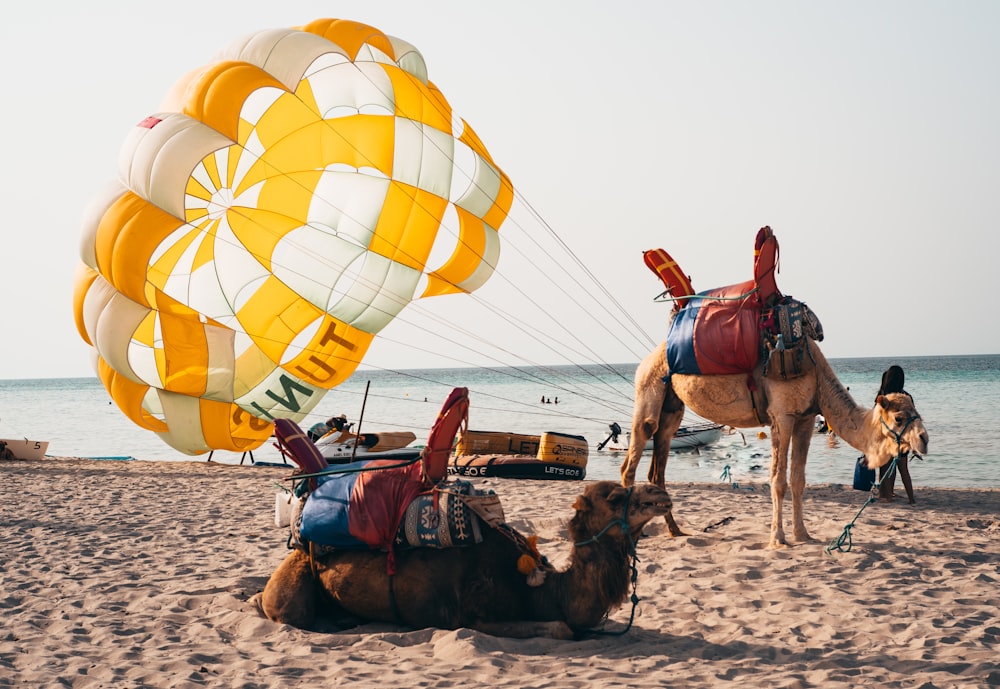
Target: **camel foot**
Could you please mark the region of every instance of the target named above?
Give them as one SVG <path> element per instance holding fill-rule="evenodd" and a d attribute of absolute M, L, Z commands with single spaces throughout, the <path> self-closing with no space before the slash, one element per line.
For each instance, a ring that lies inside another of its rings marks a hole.
<path fill-rule="evenodd" d="M 816 539 L 812 538 L 807 531 L 804 531 L 794 533 L 794 538 L 796 542 L 803 543 L 807 543 L 816 542 Z"/>
<path fill-rule="evenodd" d="M 787 548 L 788 544 L 786 540 L 783 532 L 772 534 L 767 547 L 770 550 L 779 550 Z"/>
<path fill-rule="evenodd" d="M 667 525 L 669 533 L 672 538 L 680 537 L 689 535 L 680 528 L 674 519 L 672 513 L 668 513 L 665 517 L 665 521 Z"/>
<path fill-rule="evenodd" d="M 263 592 L 259 592 L 250 597 L 247 602 L 261 617 L 267 617 L 263 608 Z"/>

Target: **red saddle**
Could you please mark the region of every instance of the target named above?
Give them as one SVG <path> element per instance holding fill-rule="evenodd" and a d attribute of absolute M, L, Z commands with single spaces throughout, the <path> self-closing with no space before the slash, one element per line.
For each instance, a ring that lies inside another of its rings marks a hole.
<path fill-rule="evenodd" d="M 672 320 L 667 339 L 667 353 L 671 371 L 675 373 L 709 375 L 744 373 L 753 370 L 760 360 L 760 318 L 762 310 L 781 300 L 782 296 L 777 287 L 775 277 L 778 261 L 778 242 L 770 227 L 765 226 L 759 230 L 755 239 L 754 276 L 752 280 L 695 294 L 689 280 L 663 249 L 646 252 L 646 263 L 662 280 L 675 299 L 679 310 Z M 691 297 L 677 300 L 679 291 Z"/>
<path fill-rule="evenodd" d="M 328 518 L 326 522 L 339 524 L 346 537 L 375 548 L 390 548 L 408 506 L 418 495 L 431 489 L 446 478 L 448 461 L 458 429 L 467 422 L 469 405 L 468 388 L 455 388 L 446 400 L 433 426 L 419 460 L 403 463 L 390 459 L 364 461 L 338 467 L 353 472 L 345 475 L 331 469 L 325 476 L 308 478 L 310 491 L 336 492 L 330 483 L 340 481 L 343 494 L 336 502 L 342 506 L 345 514 Z M 300 474 L 322 473 L 329 468 L 320 451 L 295 422 L 288 419 L 275 419 L 275 432 L 280 451 L 300 467 Z"/>

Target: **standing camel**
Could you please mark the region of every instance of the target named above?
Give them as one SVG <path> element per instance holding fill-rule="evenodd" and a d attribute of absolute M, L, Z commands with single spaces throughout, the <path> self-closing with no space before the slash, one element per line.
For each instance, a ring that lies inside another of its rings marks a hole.
<path fill-rule="evenodd" d="M 772 454 L 770 476 L 772 515 L 769 548 L 787 546 L 782 523 L 782 504 L 787 488 L 791 487 L 793 536 L 798 542 L 810 540 L 803 521 L 802 506 L 807 455 L 817 413 L 822 413 L 833 431 L 847 443 L 865 454 L 870 468 L 885 466 L 896 456 L 912 451 L 925 454 L 929 437 L 909 395 L 896 393 L 880 396 L 872 410 L 858 406 L 836 376 L 815 342 L 809 344 L 816 367 L 800 377 L 783 381 L 765 377 L 759 364 L 751 375 L 669 375 L 665 342 L 643 359 L 635 375 L 635 402 L 629 447 L 621 472 L 623 486 L 633 485 L 639 460 L 650 436 L 654 446 L 648 480 L 663 487 L 671 439 L 681 424 L 685 406 L 700 416 L 720 424 L 743 428 L 762 426 L 762 418 L 771 426 Z M 666 518 L 672 536 L 683 535 L 670 514 Z M 757 392 L 751 393 L 749 382 L 751 378 Z"/>

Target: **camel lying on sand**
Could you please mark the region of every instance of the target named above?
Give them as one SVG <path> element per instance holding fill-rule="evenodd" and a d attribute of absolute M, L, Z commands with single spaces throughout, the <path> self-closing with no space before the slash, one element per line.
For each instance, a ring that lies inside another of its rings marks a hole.
<path fill-rule="evenodd" d="M 911 451 L 927 453 L 928 435 L 909 395 L 899 392 L 879 397 L 874 409 L 859 407 L 835 375 L 816 343 L 809 343 L 815 367 L 800 377 L 783 381 L 763 376 L 761 364 L 751 374 L 757 389 L 752 398 L 746 375 L 691 375 L 669 374 L 664 342 L 642 361 L 635 375 L 635 402 L 628 454 L 621 468 L 623 486 L 633 485 L 641 454 L 651 436 L 654 444 L 648 481 L 663 487 L 671 438 L 681 425 L 685 405 L 700 416 L 720 424 L 741 428 L 762 426 L 757 414 L 770 421 L 772 446 L 770 481 L 772 501 L 772 520 L 769 547 L 776 548 L 787 545 L 782 524 L 782 504 L 787 488 L 791 487 L 793 536 L 798 541 L 810 540 L 803 519 L 802 508 L 807 454 L 817 414 L 822 413 L 834 432 L 846 442 L 866 455 L 870 468 L 885 466 L 896 456 Z M 671 514 L 666 519 L 672 535 L 682 535 Z"/>
<path fill-rule="evenodd" d="M 662 487 L 647 484 L 626 488 L 613 481 L 600 481 L 587 486 L 574 504 L 575 513 L 569 524 L 569 535 L 574 545 L 568 567 L 560 572 L 546 564 L 544 582 L 532 587 L 518 565 L 524 551 L 514 540 L 497 529 L 483 528 L 483 542 L 472 546 L 446 549 L 419 548 L 396 551 L 396 573 L 391 579 L 387 572 L 387 553 L 377 550 L 342 550 L 310 562 L 310 556 L 299 549 L 292 552 L 270 577 L 260 600 L 263 613 L 272 620 L 304 628 L 312 628 L 318 616 L 335 618 L 346 615 L 365 621 L 383 621 L 412 627 L 473 628 L 493 635 L 523 638 L 539 636 L 568 639 L 599 624 L 609 611 L 623 603 L 629 592 L 631 555 L 645 525 L 654 517 L 670 515 L 672 501 Z"/>

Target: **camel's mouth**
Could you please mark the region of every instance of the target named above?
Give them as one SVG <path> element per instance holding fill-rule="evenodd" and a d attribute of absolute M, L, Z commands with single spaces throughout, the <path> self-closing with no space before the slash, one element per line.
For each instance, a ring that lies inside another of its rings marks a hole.
<path fill-rule="evenodd" d="M 651 484 L 647 484 L 636 488 L 631 496 L 633 508 L 637 511 L 646 514 L 658 515 L 667 513 L 672 510 L 672 501 L 668 493 L 657 486 Z"/>
<path fill-rule="evenodd" d="M 672 502 L 668 499 L 651 499 L 641 500 L 637 502 L 636 506 L 639 511 L 646 514 L 652 513 L 654 517 L 672 512 Z"/>

